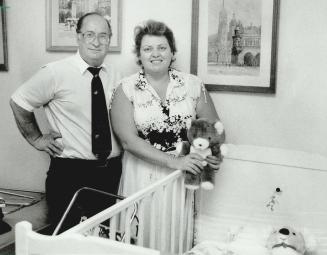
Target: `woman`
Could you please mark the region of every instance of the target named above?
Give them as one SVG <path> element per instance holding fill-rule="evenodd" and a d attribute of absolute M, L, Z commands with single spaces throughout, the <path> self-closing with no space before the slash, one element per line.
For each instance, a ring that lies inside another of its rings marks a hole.
<path fill-rule="evenodd" d="M 201 156 L 194 154 L 190 154 L 184 157 L 178 157 L 174 156 L 175 147 L 177 143 L 187 139 L 186 134 L 186 120 L 192 118 L 205 117 L 213 121 L 219 119 L 211 99 L 199 78 L 193 75 L 180 72 L 172 68 L 171 65 L 175 59 L 176 47 L 173 33 L 164 23 L 150 20 L 143 25 L 135 27 L 135 50 L 141 70 L 137 73 L 122 80 L 119 84 L 114 97 L 111 110 L 112 126 L 124 149 L 123 170 L 120 189 L 122 195 L 127 196 L 166 176 L 176 169 L 180 169 L 195 174 L 200 173 L 203 168 Z M 212 167 L 218 170 L 220 161 L 214 156 L 209 156 L 206 160 Z M 187 196 L 186 212 L 193 210 L 193 196 Z M 191 224 L 192 219 L 188 219 L 188 224 Z"/>

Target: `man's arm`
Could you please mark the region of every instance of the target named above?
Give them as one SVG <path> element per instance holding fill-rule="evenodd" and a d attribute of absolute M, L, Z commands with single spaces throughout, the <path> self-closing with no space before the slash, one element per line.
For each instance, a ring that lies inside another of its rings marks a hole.
<path fill-rule="evenodd" d="M 60 133 L 51 132 L 53 133 L 43 135 L 41 132 L 36 120 L 34 112 L 30 112 L 24 109 L 18 105 L 10 98 L 10 103 L 17 126 L 19 130 L 23 136 L 32 146 L 38 150 L 47 152 L 50 155 L 54 157 L 61 154 L 63 149 L 61 145 L 54 140 L 61 137 Z"/>

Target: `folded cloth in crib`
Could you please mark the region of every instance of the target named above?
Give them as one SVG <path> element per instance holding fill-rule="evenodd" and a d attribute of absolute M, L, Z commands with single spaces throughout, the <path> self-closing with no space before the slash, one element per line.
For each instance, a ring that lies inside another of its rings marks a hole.
<path fill-rule="evenodd" d="M 225 243 L 221 243 L 212 241 L 204 241 L 198 244 L 189 251 L 184 254 L 185 255 L 226 255 L 229 253 L 226 253 L 227 246 Z"/>
<path fill-rule="evenodd" d="M 226 243 L 211 241 L 203 241 L 184 254 L 185 255 L 267 255 L 269 254 L 267 248 L 263 246 L 259 245 L 250 244 L 246 245 L 242 244 L 239 244 L 235 242 Z"/>

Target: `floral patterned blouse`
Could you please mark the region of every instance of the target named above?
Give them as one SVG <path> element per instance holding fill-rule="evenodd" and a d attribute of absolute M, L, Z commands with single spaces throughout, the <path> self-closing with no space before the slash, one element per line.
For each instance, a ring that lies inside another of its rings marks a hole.
<path fill-rule="evenodd" d="M 187 119 L 196 117 L 196 107 L 201 93 L 204 89 L 203 82 L 197 76 L 180 72 L 174 69 L 169 70 L 170 81 L 167 88 L 166 97 L 165 101 L 162 101 L 152 86 L 148 83 L 143 70 L 120 81 L 119 85 L 122 85 L 123 90 L 128 99 L 132 102 L 134 109 L 134 120 L 139 136 L 151 144 L 156 148 L 165 152 L 175 150 L 175 146 L 179 141 L 187 140 L 186 131 L 186 121 Z"/>

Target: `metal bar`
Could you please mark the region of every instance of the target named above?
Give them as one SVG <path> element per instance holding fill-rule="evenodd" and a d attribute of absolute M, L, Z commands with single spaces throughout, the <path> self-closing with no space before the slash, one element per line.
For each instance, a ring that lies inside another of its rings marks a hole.
<path fill-rule="evenodd" d="M 29 196 L 16 193 L 6 191 L 0 190 L 0 193 L 4 194 L 11 195 L 19 197 L 27 198 L 31 199 L 35 199 L 35 197 L 33 197 Z"/>
<path fill-rule="evenodd" d="M 77 198 L 77 197 L 80 193 L 81 192 L 85 190 L 93 191 L 94 192 L 99 193 L 113 197 L 119 199 L 123 200 L 124 198 L 124 197 L 117 195 L 116 195 L 99 190 L 87 187 L 84 187 L 76 191 L 68 206 L 63 215 L 60 221 L 56 227 L 52 235 L 56 235 L 60 229 L 72 206 L 73 206 L 73 204 Z"/>
<path fill-rule="evenodd" d="M 0 187 L 0 190 L 10 191 L 21 192 L 26 192 L 31 193 L 42 194 L 43 196 L 44 192 L 43 191 L 39 191 L 24 189 L 18 189 L 10 188 Z"/>
<path fill-rule="evenodd" d="M 8 206 L 28 206 L 34 203 L 32 202 L 34 201 L 30 202 L 10 202 L 6 201 L 5 204 L 6 206 L 10 205 Z"/>

